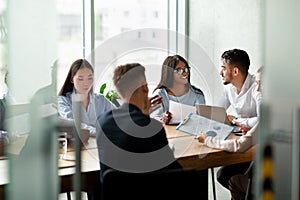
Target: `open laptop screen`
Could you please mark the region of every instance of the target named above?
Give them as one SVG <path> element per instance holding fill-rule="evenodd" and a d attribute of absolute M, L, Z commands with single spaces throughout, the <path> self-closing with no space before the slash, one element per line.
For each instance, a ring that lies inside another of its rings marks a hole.
<path fill-rule="evenodd" d="M 196 104 L 196 110 L 197 114 L 210 119 L 221 122 L 228 125 L 231 125 L 231 123 L 229 119 L 227 118 L 227 114 L 225 109 L 224 107 L 212 106 L 210 105 Z"/>

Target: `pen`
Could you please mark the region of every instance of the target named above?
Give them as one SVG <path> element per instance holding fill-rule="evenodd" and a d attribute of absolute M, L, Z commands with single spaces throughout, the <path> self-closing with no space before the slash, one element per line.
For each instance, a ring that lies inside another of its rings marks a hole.
<path fill-rule="evenodd" d="M 181 124 L 183 125 L 190 119 L 190 115 L 189 115 L 185 117 Z"/>

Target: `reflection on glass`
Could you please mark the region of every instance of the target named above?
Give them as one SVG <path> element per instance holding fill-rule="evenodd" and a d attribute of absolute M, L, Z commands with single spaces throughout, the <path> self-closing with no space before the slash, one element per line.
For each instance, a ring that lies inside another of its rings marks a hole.
<path fill-rule="evenodd" d="M 82 0 L 57 0 L 56 3 L 57 11 L 58 27 L 57 56 L 58 54 L 57 71 L 57 87 L 60 88 L 63 83 L 65 75 L 67 74 L 70 64 L 75 60 L 82 57 L 82 19 L 81 21 L 82 15 Z"/>
<path fill-rule="evenodd" d="M 7 29 L 5 23 L 6 4 L 6 1 L 4 0 L 0 0 L 0 71 L 1 79 L 5 74 L 6 73 L 4 69 L 7 63 L 6 62 L 6 51 L 5 47 L 7 38 Z M 3 89 L 1 84 L 1 90 L 0 92 L 3 93 Z"/>

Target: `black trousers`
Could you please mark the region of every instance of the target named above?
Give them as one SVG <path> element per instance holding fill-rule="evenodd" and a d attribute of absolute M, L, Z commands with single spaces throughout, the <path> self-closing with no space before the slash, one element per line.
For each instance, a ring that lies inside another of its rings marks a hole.
<path fill-rule="evenodd" d="M 246 163 L 241 163 L 232 165 L 224 166 L 219 169 L 217 173 L 217 181 L 224 187 L 228 189 L 230 188 L 228 186 L 229 180 L 232 176 L 240 174 L 244 174 L 250 166 L 251 162 L 244 162 Z"/>

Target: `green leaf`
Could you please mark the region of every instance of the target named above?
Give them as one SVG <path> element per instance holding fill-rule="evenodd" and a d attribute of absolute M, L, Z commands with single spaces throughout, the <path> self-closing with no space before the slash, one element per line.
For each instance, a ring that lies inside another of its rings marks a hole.
<path fill-rule="evenodd" d="M 100 92 L 99 90 L 100 94 L 104 94 L 104 91 L 106 87 L 106 83 L 102 84 L 102 86 L 100 88 Z"/>

